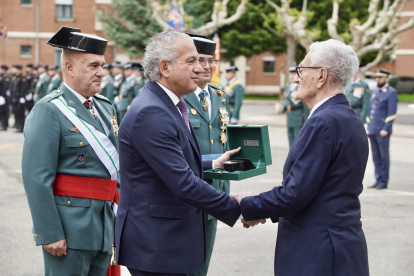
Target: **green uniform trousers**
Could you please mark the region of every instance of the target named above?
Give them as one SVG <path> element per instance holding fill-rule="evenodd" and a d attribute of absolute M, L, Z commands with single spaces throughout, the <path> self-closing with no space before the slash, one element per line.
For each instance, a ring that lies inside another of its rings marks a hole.
<path fill-rule="evenodd" d="M 298 133 L 301 129 L 301 126 L 296 126 L 298 127 L 288 127 L 288 137 L 290 146 L 292 146 L 293 143 Z"/>
<path fill-rule="evenodd" d="M 65 255 L 60 257 L 54 256 L 47 252 L 46 250 L 42 249 L 44 258 L 45 276 L 107 276 L 108 271 L 112 255 L 112 252 L 104 251 L 95 251 L 77 250 L 68 248 L 66 257 Z"/>

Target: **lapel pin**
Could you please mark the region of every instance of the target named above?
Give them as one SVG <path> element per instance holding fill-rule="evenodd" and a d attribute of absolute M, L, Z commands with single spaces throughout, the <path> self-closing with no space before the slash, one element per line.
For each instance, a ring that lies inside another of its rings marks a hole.
<path fill-rule="evenodd" d="M 191 113 L 194 115 L 198 114 L 197 113 L 196 109 L 191 109 Z"/>

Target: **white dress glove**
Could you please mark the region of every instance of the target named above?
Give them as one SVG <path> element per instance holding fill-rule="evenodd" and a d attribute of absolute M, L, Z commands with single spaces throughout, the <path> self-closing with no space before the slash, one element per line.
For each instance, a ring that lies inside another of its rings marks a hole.
<path fill-rule="evenodd" d="M 114 99 L 114 103 L 116 106 L 119 102 L 119 98 L 117 95 Z"/>
<path fill-rule="evenodd" d="M 0 106 L 3 106 L 6 102 L 4 97 L 2 96 L 0 96 Z"/>
<path fill-rule="evenodd" d="M 27 94 L 25 98 L 26 98 L 27 101 L 31 101 L 33 99 L 33 95 L 34 94 L 30 93 L 28 94 Z"/>
<path fill-rule="evenodd" d="M 19 100 L 20 103 L 23 104 L 27 101 L 23 98 L 25 97 L 21 97 Z"/>
<path fill-rule="evenodd" d="M 11 94 L 10 90 L 7 90 L 6 92 L 6 96 L 10 96 Z"/>

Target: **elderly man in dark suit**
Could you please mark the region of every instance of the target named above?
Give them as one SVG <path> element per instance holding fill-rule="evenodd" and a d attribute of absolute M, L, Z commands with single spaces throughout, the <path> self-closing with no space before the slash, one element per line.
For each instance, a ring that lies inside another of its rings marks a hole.
<path fill-rule="evenodd" d="M 122 186 L 116 225 L 117 262 L 127 267 L 133 276 L 152 275 L 183 275 L 197 273 L 202 267 L 205 259 L 203 212 L 210 214 L 229 226 L 233 226 L 240 216 L 239 204 L 225 193 L 218 191 L 202 180 L 204 170 L 221 165 L 240 149 L 227 152 L 215 161 L 202 162 L 200 151 L 196 136 L 189 122 L 187 108 L 182 96 L 191 93 L 197 89 L 198 76 L 203 70 L 198 61 L 198 53 L 192 39 L 186 34 L 175 32 L 162 32 L 151 38 L 147 46 L 143 62 L 146 77 L 149 81 L 132 103 L 122 122 L 119 132 L 120 166 Z"/>
<path fill-rule="evenodd" d="M 248 196 L 241 194 L 234 196 L 241 206 L 242 214 L 245 221 L 266 218 L 279 222 L 274 268 L 275 275 L 314 276 L 334 275 L 339 276 L 368 276 L 369 272 L 366 242 L 360 219 L 361 215 L 359 196 L 363 189 L 362 183 L 368 156 L 368 143 L 364 127 L 361 120 L 349 105 L 344 93 L 347 84 L 358 69 L 358 59 L 352 48 L 339 41 L 329 40 L 312 44 L 309 52 L 297 69 L 295 81 L 299 85 L 297 97 L 311 110 L 310 116 L 299 133 L 290 150 L 284 166 L 282 186 L 278 186 L 257 196 Z"/>

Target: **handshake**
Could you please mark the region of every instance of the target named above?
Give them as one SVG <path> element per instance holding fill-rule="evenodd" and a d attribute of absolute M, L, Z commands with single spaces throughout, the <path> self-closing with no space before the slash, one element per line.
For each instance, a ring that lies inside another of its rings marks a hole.
<path fill-rule="evenodd" d="M 241 220 L 242 224 L 243 222 L 243 227 L 247 229 L 251 227 L 253 227 L 259 224 L 264 224 L 266 223 L 266 219 L 262 219 L 250 221 L 245 221 L 243 217 Z M 238 203 L 240 206 L 241 201 L 244 197 L 253 196 L 253 193 L 251 192 L 244 192 L 244 191 L 242 192 L 234 195 L 230 195 L 231 198 L 235 199 Z"/>

